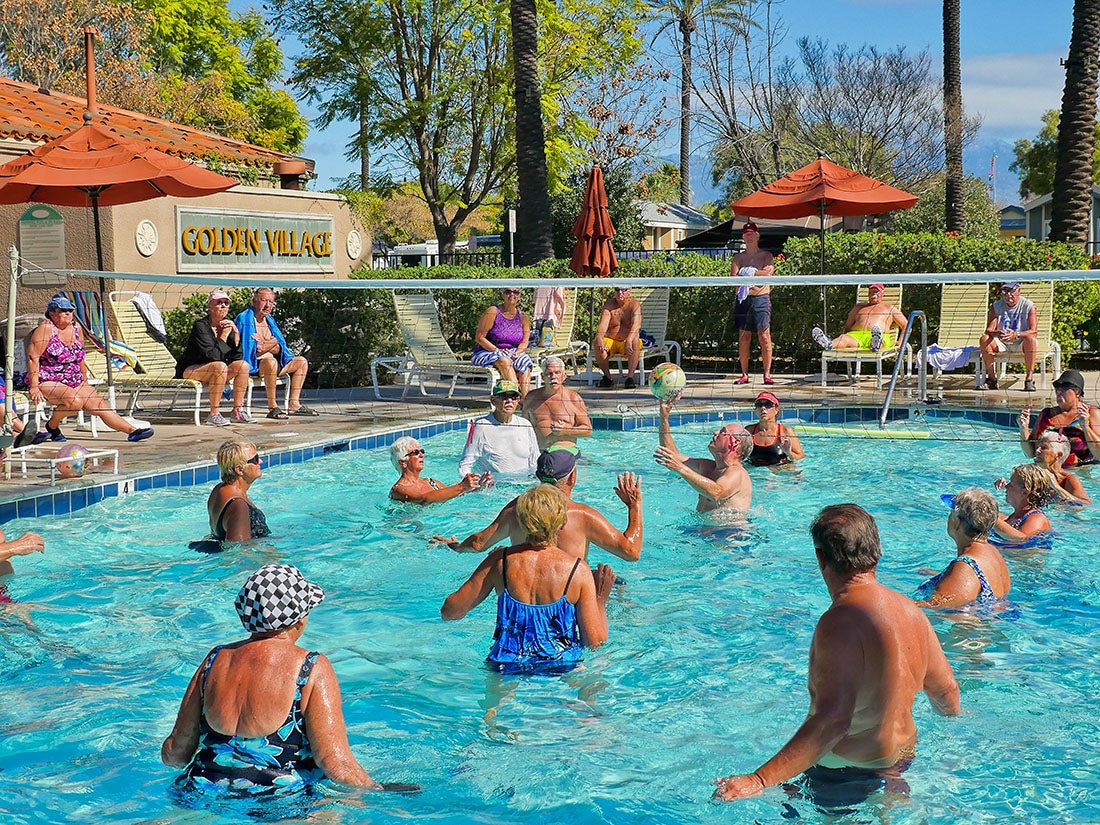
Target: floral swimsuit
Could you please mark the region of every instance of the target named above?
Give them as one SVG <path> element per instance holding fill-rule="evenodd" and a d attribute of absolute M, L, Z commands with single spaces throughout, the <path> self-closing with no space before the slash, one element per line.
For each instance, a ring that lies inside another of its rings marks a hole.
<path fill-rule="evenodd" d="M 80 366 L 86 356 L 78 327 L 74 329 L 74 341 L 72 345 L 67 345 L 60 339 L 56 327 L 53 327 L 53 334 L 39 358 L 39 380 L 55 382 L 71 387 L 77 387 L 86 382 Z"/>

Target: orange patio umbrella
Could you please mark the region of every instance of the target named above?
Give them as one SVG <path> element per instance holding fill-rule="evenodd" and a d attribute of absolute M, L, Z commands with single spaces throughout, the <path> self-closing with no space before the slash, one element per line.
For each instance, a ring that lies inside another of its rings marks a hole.
<path fill-rule="evenodd" d="M 771 183 L 759 190 L 731 204 L 736 214 L 773 219 L 783 219 L 818 216 L 820 221 L 821 275 L 825 275 L 825 216 L 864 216 L 911 208 L 918 201 L 918 197 L 820 157 L 817 160 Z M 822 288 L 823 303 L 825 290 L 824 284 Z"/>
<path fill-rule="evenodd" d="M 578 240 L 570 264 L 570 269 L 580 275 L 608 276 L 619 266 L 611 240 L 616 233 L 609 215 L 607 198 L 601 168 L 594 166 L 589 175 L 582 209 L 573 226 L 572 233 Z"/>
<path fill-rule="evenodd" d="M 64 206 L 92 207 L 98 270 L 104 270 L 99 207 L 138 202 L 163 196 L 198 197 L 224 191 L 236 185 L 237 181 L 155 149 L 144 143 L 124 138 L 101 125 L 92 122 L 92 112 L 85 112 L 83 126 L 41 145 L 25 155 L 0 165 L 0 204 L 10 204 L 35 202 Z M 107 333 L 108 386 L 112 385 L 110 337 Z M 105 292 L 105 281 L 100 277 L 100 292 Z M 104 315 L 103 328 L 108 330 Z"/>

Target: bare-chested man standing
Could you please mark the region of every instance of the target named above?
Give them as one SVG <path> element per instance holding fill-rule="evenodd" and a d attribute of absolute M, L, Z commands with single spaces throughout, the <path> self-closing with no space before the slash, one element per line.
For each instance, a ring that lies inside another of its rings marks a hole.
<path fill-rule="evenodd" d="M 632 473 L 619 475 L 615 493 L 628 508 L 628 523 L 625 531 L 621 532 L 610 524 L 604 516 L 593 508 L 572 499 L 572 493 L 577 481 L 576 459 L 577 450 L 569 448 L 558 448 L 540 453 L 536 471 L 539 481 L 554 485 L 565 494 L 568 506 L 566 522 L 559 532 L 556 543 L 564 551 L 585 560 L 591 543 L 627 561 L 638 561 L 642 549 L 643 533 L 641 479 Z M 513 546 L 525 542 L 528 537 L 517 516 L 516 499 L 504 507 L 490 525 L 459 543 L 454 535 L 449 539 L 439 536 L 432 538 L 459 552 L 482 552 L 507 539 Z"/>
<path fill-rule="evenodd" d="M 825 349 L 868 349 L 874 351 L 892 348 L 903 336 L 908 322 L 897 306 L 882 302 L 884 284 L 876 283 L 868 286 L 868 301 L 856 304 L 849 313 L 844 328 L 845 332 L 831 341 L 821 327 L 813 327 L 812 334 L 814 340 Z M 890 331 L 895 325 L 899 328 L 896 334 Z"/>
<path fill-rule="evenodd" d="M 751 434 L 739 424 L 728 424 L 715 431 L 708 447 L 712 459 L 690 458 L 678 450 L 672 437 L 669 419 L 669 414 L 679 395 L 661 400 L 659 430 L 660 444 L 654 455 L 656 462 L 678 474 L 699 493 L 697 512 L 708 512 L 720 509 L 748 510 L 751 505 L 752 483 L 742 463 L 752 451 L 753 443 Z"/>
<path fill-rule="evenodd" d="M 719 778 L 715 798 L 729 800 L 749 796 L 804 773 L 807 786 L 825 785 L 835 794 L 843 783 L 854 793 L 870 794 L 899 776 L 914 755 L 918 732 L 911 711 L 917 692 L 925 691 L 937 713 L 952 717 L 960 712 L 960 689 L 929 620 L 909 598 L 876 582 L 876 568 L 882 552 L 875 520 L 857 504 L 825 506 L 811 527 L 817 562 L 833 603 L 816 625 L 809 656 L 810 705 L 807 717 L 786 745 L 753 773 Z"/>
<path fill-rule="evenodd" d="M 637 387 L 635 377 L 640 355 L 640 333 L 642 320 L 640 303 L 630 296 L 630 288 L 626 286 L 615 286 L 613 295 L 604 302 L 598 327 L 592 344 L 595 362 L 603 374 L 598 386 L 605 389 L 615 386 L 609 371 L 609 358 L 622 355 L 627 358 L 629 374 L 624 385 L 627 390 Z"/>
<path fill-rule="evenodd" d="M 565 387 L 566 373 L 564 362 L 555 355 L 546 360 L 543 368 L 544 386 L 529 392 L 523 401 L 523 415 L 534 426 L 540 449 L 544 450 L 553 445 L 575 446 L 578 438 L 592 436 L 592 426 L 584 401 L 578 393 Z"/>

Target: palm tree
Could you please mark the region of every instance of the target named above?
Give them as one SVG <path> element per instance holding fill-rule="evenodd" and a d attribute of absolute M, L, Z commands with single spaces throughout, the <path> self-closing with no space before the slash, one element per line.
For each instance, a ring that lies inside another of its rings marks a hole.
<path fill-rule="evenodd" d="M 1071 39 L 1068 57 L 1065 62 L 1066 75 L 1059 126 L 1053 194 L 1050 239 L 1068 242 L 1084 246 L 1087 241 L 1091 201 L 1092 167 L 1097 111 L 1098 61 L 1100 57 L 1100 0 L 1075 0 Z"/>
<path fill-rule="evenodd" d="M 960 0 L 943 0 L 944 69 L 944 105 L 946 168 L 945 181 L 945 229 L 950 232 L 963 232 L 965 228 L 965 207 L 962 134 L 962 116 L 963 112 L 960 59 Z"/>
<path fill-rule="evenodd" d="M 672 0 L 647 0 L 652 10 L 654 19 L 665 17 L 654 38 L 676 24 L 681 34 L 680 54 L 681 66 L 680 167 L 680 204 L 690 205 L 690 144 L 692 77 L 692 38 L 698 27 L 700 19 L 706 17 L 715 22 L 725 24 L 742 31 L 755 22 L 741 9 L 751 0 Z"/>
<path fill-rule="evenodd" d="M 516 217 L 516 261 L 521 267 L 553 257 L 553 229 L 548 189 L 544 126 L 542 119 L 538 66 L 537 6 L 535 0 L 510 0 L 514 78 L 516 147 L 518 206 Z"/>

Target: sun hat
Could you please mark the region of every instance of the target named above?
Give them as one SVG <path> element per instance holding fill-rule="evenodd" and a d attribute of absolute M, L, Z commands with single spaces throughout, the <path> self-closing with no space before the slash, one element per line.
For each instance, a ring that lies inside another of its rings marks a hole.
<path fill-rule="evenodd" d="M 1079 371 L 1071 369 L 1067 369 L 1060 375 L 1054 383 L 1056 389 L 1059 384 L 1068 385 L 1076 390 L 1079 395 L 1083 395 L 1085 388 L 1085 382 L 1083 376 Z"/>
<path fill-rule="evenodd" d="M 873 289 L 884 290 L 885 288 L 884 283 L 873 283 L 868 286 L 868 290 Z"/>
<path fill-rule="evenodd" d="M 1004 291 L 1004 290 L 1013 291 L 1019 290 L 1020 286 L 1020 281 L 1010 281 L 1008 282 L 1003 282 L 1001 285 L 1001 290 Z"/>
<path fill-rule="evenodd" d="M 576 447 L 557 446 L 541 452 L 538 458 L 536 466 L 536 477 L 542 482 L 553 483 L 566 477 L 572 472 L 580 453 Z"/>
<path fill-rule="evenodd" d="M 500 379 L 493 386 L 491 396 L 498 396 L 511 393 L 511 394 L 520 395 L 520 391 L 518 383 L 512 380 L 504 379 Z"/>
<path fill-rule="evenodd" d="M 234 604 L 243 626 L 249 633 L 278 631 L 288 628 L 302 619 L 326 597 L 320 586 L 307 581 L 295 566 L 273 563 L 263 566 L 249 577 L 237 595 Z"/>
<path fill-rule="evenodd" d="M 763 391 L 756 397 L 755 401 L 765 400 L 769 401 L 779 407 L 779 399 L 772 393 L 767 391 Z"/>
<path fill-rule="evenodd" d="M 215 289 L 210 294 L 208 298 L 208 303 L 212 303 L 219 300 L 230 300 L 228 293 L 221 289 Z"/>
<path fill-rule="evenodd" d="M 58 311 L 75 310 L 75 306 L 70 299 L 62 295 L 55 295 L 48 303 L 46 311 L 47 318 L 50 312 Z"/>

